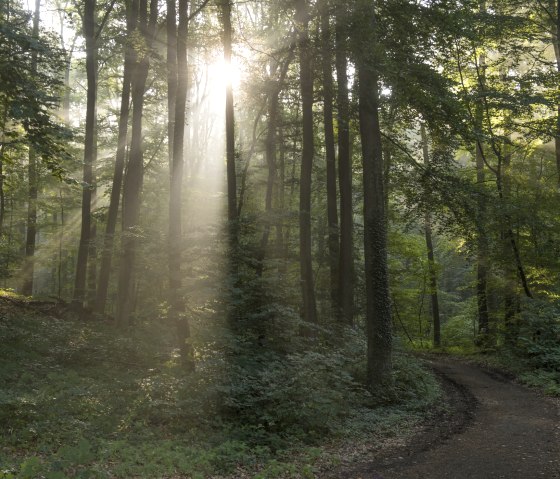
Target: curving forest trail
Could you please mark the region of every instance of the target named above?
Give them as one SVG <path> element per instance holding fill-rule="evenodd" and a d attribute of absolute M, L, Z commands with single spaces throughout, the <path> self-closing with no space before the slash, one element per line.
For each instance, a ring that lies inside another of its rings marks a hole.
<path fill-rule="evenodd" d="M 429 361 L 431 365 L 441 378 L 448 392 L 452 412 L 439 424 L 435 424 L 417 436 L 406 446 L 344 473 L 340 477 L 358 479 L 534 479 L 540 478 L 553 479 L 560 478 L 560 412 L 557 402 L 541 397 L 536 393 L 512 382 L 508 379 L 474 365 L 451 359 Z"/>

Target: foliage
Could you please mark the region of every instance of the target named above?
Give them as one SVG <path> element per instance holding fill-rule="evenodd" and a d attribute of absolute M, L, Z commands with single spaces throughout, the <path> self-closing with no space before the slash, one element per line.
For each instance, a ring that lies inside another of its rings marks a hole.
<path fill-rule="evenodd" d="M 75 319 L 72 312 L 60 312 L 59 318 L 38 313 L 32 302 L 25 302 L 12 294 L 12 299 L 0 299 L 0 337 L 2 341 L 0 381 L 4 386 L 0 398 L 0 420 L 8 433 L 2 437 L 2 463 L 5 477 L 33 477 L 42 474 L 46 477 L 162 477 L 176 473 L 199 478 L 217 474 L 235 474 L 236 469 L 250 471 L 258 477 L 278 477 L 305 469 L 313 477 L 314 464 L 321 454 L 310 448 L 333 436 L 345 441 L 389 434 L 397 424 L 405 428 L 439 397 L 439 391 L 432 378 L 410 358 L 397 359 L 392 405 L 379 407 L 355 375 L 363 374 L 364 343 L 361 336 L 349 330 L 345 347 L 334 352 L 312 352 L 262 357 L 263 364 L 237 362 L 233 368 L 216 361 L 214 357 L 201 361 L 196 372 L 189 374 L 182 371 L 165 324 L 144 323 L 129 335 L 117 333 L 110 324 Z"/>
<path fill-rule="evenodd" d="M 54 111 L 58 108 L 61 89 L 60 76 L 65 67 L 65 55 L 54 43 L 55 39 L 44 34 L 35 39 L 31 31 L 29 14 L 19 9 L 16 2 L 3 2 L 0 9 L 0 114 L 3 119 L 1 127 L 3 151 L 15 146 L 21 142 L 34 149 L 53 173 L 60 177 L 64 175 L 63 161 L 67 156 L 67 143 L 70 139 L 70 131 L 60 124 L 54 117 Z"/>

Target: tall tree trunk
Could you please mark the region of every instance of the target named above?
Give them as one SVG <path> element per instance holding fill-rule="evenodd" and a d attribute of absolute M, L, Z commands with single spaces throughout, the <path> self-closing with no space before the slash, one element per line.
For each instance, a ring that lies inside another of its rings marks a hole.
<path fill-rule="evenodd" d="M 155 30 L 157 15 L 157 0 L 150 0 L 150 18 L 148 22 L 147 0 L 133 0 L 132 5 L 133 12 L 138 12 L 138 29 L 147 46 L 146 51 L 136 52 L 138 56 L 131 83 L 131 92 L 133 107 L 131 139 L 130 154 L 123 187 L 123 207 L 122 222 L 123 230 L 121 263 L 119 273 L 117 307 L 116 320 L 121 327 L 128 325 L 134 304 L 134 281 L 136 262 L 136 255 L 138 244 L 137 240 L 144 168 L 143 161 L 142 125 L 144 101 L 144 96 L 150 61 L 150 49 Z"/>
<path fill-rule="evenodd" d="M 337 76 L 338 142 L 338 166 L 340 197 L 340 239 L 339 278 L 341 318 L 347 324 L 352 324 L 354 311 L 354 274 L 353 251 L 353 209 L 352 186 L 352 166 L 350 148 L 350 140 L 349 119 L 350 115 L 348 85 L 347 60 L 347 31 L 345 19 L 348 13 L 342 3 L 337 5 L 336 18 L 336 42 L 335 59 Z"/>
<path fill-rule="evenodd" d="M 556 0 L 551 3 L 555 4 L 555 11 L 550 14 L 555 16 L 555 24 L 552 30 L 552 39 L 555 55 L 557 71 L 560 73 L 560 0 Z M 560 103 L 557 107 L 555 139 L 555 153 L 557 170 L 558 180 L 557 178 L 559 189 L 560 187 Z"/>
<path fill-rule="evenodd" d="M 231 73 L 226 78 L 225 126 L 226 130 L 226 165 L 227 187 L 228 233 L 228 260 L 229 272 L 232 284 L 231 294 L 228 314 L 230 323 L 234 327 L 237 322 L 239 310 L 235 305 L 240 301 L 238 296 L 239 286 L 238 278 L 239 274 L 239 219 L 237 203 L 237 177 L 235 155 L 235 122 L 233 96 L 233 87 Z M 231 0 L 219 0 L 222 25 L 222 40 L 224 56 L 224 63 L 227 70 L 231 71 L 232 47 Z"/>
<path fill-rule="evenodd" d="M 29 296 L 33 294 L 35 253 L 37 226 L 37 206 L 38 188 L 37 165 L 37 154 L 34 148 L 30 145 L 29 149 L 28 166 L 28 204 L 25 253 L 26 259 L 24 269 L 24 275 L 22 289 L 22 293 Z M 39 34 L 40 10 L 40 0 L 36 0 L 33 21 L 33 27 L 32 34 L 34 38 L 38 38 Z M 34 76 L 37 72 L 37 51 L 33 50 L 31 61 L 31 71 Z"/>
<path fill-rule="evenodd" d="M 278 101 L 280 90 L 279 85 L 273 85 L 271 80 L 271 90 L 268 97 L 268 123 L 265 154 L 268 171 L 267 183 L 265 197 L 265 220 L 264 229 L 261 241 L 256 272 L 258 277 L 261 277 L 264 269 L 264 262 L 270 234 L 271 226 L 271 218 L 273 203 L 273 199 L 274 185 L 276 181 L 276 172 L 277 168 L 276 161 L 276 134 L 278 119 Z"/>
<path fill-rule="evenodd" d="M 518 326 L 516 318 L 518 300 L 516 267 L 517 257 L 515 253 L 517 246 L 511 225 L 511 218 L 506 214 L 503 219 L 504 223 L 502 234 L 503 246 L 504 274 L 504 314 L 505 336 L 508 343 L 512 344 L 516 341 L 518 333 Z M 504 207 L 511 199 L 511 153 L 509 147 L 505 144 L 504 149 L 503 162 L 499 171 L 503 194 L 502 200 Z M 515 258 L 512 258 L 512 248 L 514 253 Z"/>
<path fill-rule="evenodd" d="M 377 55 L 368 55 L 363 51 L 358 51 L 357 58 L 359 93 L 359 112 L 363 162 L 364 214 L 364 245 L 366 292 L 366 317 L 368 348 L 367 359 L 367 381 L 369 388 L 373 389 L 380 384 L 390 382 L 392 367 L 392 327 L 387 256 L 387 230 L 384 197 L 383 160 L 378 105 L 379 89 L 377 67 Z M 361 38 L 354 41 L 362 45 L 367 43 L 372 51 L 376 52 L 376 21 L 373 5 L 367 0 L 360 0 L 357 19 L 365 21 L 371 34 L 368 43 Z"/>
<path fill-rule="evenodd" d="M 270 87 L 267 104 L 268 104 L 268 123 L 265 154 L 268 168 L 268 174 L 265 198 L 265 213 L 266 217 L 263 234 L 261 240 L 258 262 L 256 271 L 258 276 L 261 277 L 264 269 L 264 261 L 268 244 L 272 222 L 271 216 L 273 208 L 274 186 L 276 183 L 277 170 L 276 157 L 277 133 L 279 112 L 279 98 L 287 72 L 293 56 L 293 50 L 292 50 L 281 67 L 278 79 L 269 81 Z M 271 69 L 275 74 L 276 64 Z"/>
<path fill-rule="evenodd" d="M 174 151 L 173 147 L 175 119 L 175 112 L 178 76 L 177 65 L 177 15 L 176 0 L 167 0 L 166 26 L 167 36 L 166 52 L 167 56 L 167 84 L 168 90 L 167 94 L 168 112 L 168 156 L 170 175 L 173 168 L 173 159 Z"/>
<path fill-rule="evenodd" d="M 229 229 L 230 255 L 233 255 L 232 260 L 236 263 L 238 240 L 237 181 L 235 158 L 235 132 L 234 115 L 233 88 L 231 74 L 226 79 L 226 104 L 225 108 L 226 122 L 226 159 L 227 181 L 228 215 Z M 231 66 L 232 54 L 232 40 L 231 7 L 230 0 L 220 0 L 221 16 L 223 27 L 222 38 L 224 54 L 224 62 L 228 70 Z M 232 272 L 236 273 L 237 267 L 234 266 Z"/>
<path fill-rule="evenodd" d="M 130 86 L 133 63 L 131 47 L 126 46 L 123 76 L 123 86 L 121 94 L 121 102 L 118 129 L 118 140 L 114 170 L 104 241 L 95 304 L 95 311 L 100 314 L 104 313 L 106 305 L 112 262 L 116 226 L 121 195 L 126 155 L 127 138 L 130 103 Z M 134 28 L 131 24 L 130 13 L 129 11 L 127 22 L 130 26 L 127 30 L 131 33 Z"/>
<path fill-rule="evenodd" d="M 441 343 L 441 335 L 440 320 L 439 305 L 437 287 L 437 276 L 435 266 L 435 261 L 432 234 L 432 221 L 430 212 L 426 212 L 424 220 L 425 237 L 427 250 L 429 283 L 430 290 L 433 331 L 433 342 L 435 347 L 440 347 Z M 421 128 L 421 135 L 423 150 L 424 165 L 429 165 L 430 159 L 428 141 L 425 127 L 422 123 Z"/>
<path fill-rule="evenodd" d="M 87 279 L 87 293 L 86 298 L 87 308 L 94 308 L 96 297 L 97 273 L 97 222 L 94 216 L 92 214 L 88 256 Z M 92 191 L 92 205 L 94 205 L 96 200 L 97 190 L 95 187 Z M 95 173 L 93 176 L 93 181 L 96 182 Z"/>
<path fill-rule="evenodd" d="M 8 109 L 7 98 L 5 98 L 2 110 L 2 116 L 0 128 L 0 238 L 3 234 L 4 228 L 6 201 L 4 186 L 4 173 L 3 169 L 4 165 L 5 141 L 6 137 L 6 130 L 8 115 Z"/>
<path fill-rule="evenodd" d="M 321 6 L 321 25 L 323 98 L 324 103 L 323 111 L 326 163 L 326 179 L 328 238 L 330 281 L 330 295 L 333 308 L 336 313 L 340 315 L 339 286 L 339 257 L 340 253 L 339 242 L 339 230 L 337 204 L 336 163 L 333 111 L 333 97 L 334 88 L 332 72 L 333 61 L 332 54 L 332 34 L 330 24 L 330 9 L 328 0 L 323 0 Z"/>
<path fill-rule="evenodd" d="M 97 52 L 95 32 L 95 10 L 96 4 L 95 0 L 85 0 L 84 6 L 83 25 L 86 47 L 87 102 L 86 111 L 86 121 L 84 147 L 84 153 L 82 203 L 81 229 L 73 297 L 75 303 L 83 305 L 86 293 L 86 277 L 91 234 L 91 204 L 93 181 L 93 165 L 95 161 L 96 145 L 96 111 L 97 89 L 96 83 L 97 79 Z"/>
<path fill-rule="evenodd" d="M 186 368 L 190 370 L 194 369 L 194 359 L 192 347 L 189 341 L 190 335 L 190 328 L 188 320 L 185 314 L 185 302 L 182 290 L 181 262 L 182 256 L 182 193 L 184 162 L 184 146 L 187 92 L 188 83 L 187 62 L 188 10 L 188 0 L 179 0 L 179 21 L 176 33 L 168 21 L 168 35 L 172 35 L 176 41 L 171 38 L 171 48 L 176 47 L 176 64 L 177 80 L 170 85 L 174 90 L 176 102 L 173 109 L 175 114 L 174 125 L 170 126 L 169 130 L 173 130 L 173 145 L 170 182 L 169 225 L 169 254 L 168 259 L 169 273 L 170 317 L 176 324 L 182 360 Z M 173 59 L 169 56 L 168 61 Z M 174 16 L 174 7 L 172 12 Z"/>
<path fill-rule="evenodd" d="M 485 342 L 489 331 L 488 288 L 488 241 L 486 237 L 486 207 L 482 191 L 484 190 L 485 178 L 483 145 L 480 139 L 476 142 L 476 160 L 477 184 L 480 191 L 477 204 L 477 261 L 476 265 L 477 271 L 477 286 L 476 290 L 477 296 L 478 326 L 478 331 Z M 483 128 L 483 100 L 481 99 L 476 106 L 476 127 L 480 136 Z M 481 77 L 479 81 L 480 88 L 484 90 L 486 61 L 485 55 L 481 54 L 479 58 L 479 69 Z M 486 0 L 480 0 L 479 8 L 481 13 L 486 12 Z"/>
<path fill-rule="evenodd" d="M 300 84 L 302 101 L 303 127 L 303 138 L 300 183 L 299 226 L 300 248 L 300 277 L 303 300 L 303 319 L 309 323 L 317 323 L 317 316 L 312 264 L 311 217 L 311 198 L 312 168 L 314 152 L 313 110 L 313 79 L 312 54 L 309 36 L 309 8 L 307 0 L 297 0 L 296 7 L 296 19 L 300 28 L 298 41 L 300 62 Z"/>

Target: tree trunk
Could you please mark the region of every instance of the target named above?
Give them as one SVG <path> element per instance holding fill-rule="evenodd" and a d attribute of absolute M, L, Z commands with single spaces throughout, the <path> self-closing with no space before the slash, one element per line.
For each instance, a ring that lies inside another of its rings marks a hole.
<path fill-rule="evenodd" d="M 226 163 L 227 185 L 228 231 L 228 263 L 230 278 L 232 286 L 228 315 L 231 326 L 235 327 L 237 322 L 239 309 L 236 305 L 241 301 L 238 296 L 239 286 L 238 278 L 239 274 L 239 220 L 237 201 L 237 177 L 235 155 L 235 122 L 233 96 L 233 87 L 231 74 L 227 75 L 226 82 L 225 126 L 226 130 Z M 228 71 L 231 67 L 232 53 L 232 40 L 231 7 L 230 0 L 219 0 L 219 4 L 223 29 L 222 34 L 222 42 L 224 54 L 224 63 Z"/>
<path fill-rule="evenodd" d="M 7 98 L 5 98 L 3 107 L 2 116 L 2 122 L 0 128 L 0 161 L 0 237 L 2 236 L 4 231 L 4 227 L 6 204 L 6 200 L 4 186 L 4 156 L 5 148 L 6 130 L 8 114 L 8 109 Z"/>
<path fill-rule="evenodd" d="M 167 0 L 166 28 L 167 32 L 167 43 L 166 47 L 167 59 L 167 84 L 168 90 L 167 94 L 168 114 L 168 157 L 170 172 L 173 170 L 173 157 L 174 151 L 173 147 L 175 119 L 175 111 L 178 75 L 177 66 L 177 18 L 176 0 Z"/>
<path fill-rule="evenodd" d="M 271 218 L 273 202 L 273 194 L 277 168 L 276 161 L 276 133 L 278 118 L 278 101 L 280 90 L 279 85 L 272 84 L 274 80 L 270 80 L 271 88 L 268 99 L 268 124 L 266 142 L 266 149 L 265 153 L 268 171 L 267 183 L 265 197 L 265 220 L 264 229 L 261 241 L 256 272 L 258 277 L 261 277 L 264 269 L 264 262 L 270 234 L 271 226 Z"/>
<path fill-rule="evenodd" d="M 37 155 L 33 147 L 29 146 L 29 152 L 28 175 L 28 204 L 25 253 L 26 259 L 24 267 L 24 275 L 22 289 L 22 294 L 29 296 L 33 295 L 35 252 L 37 228 L 37 205 L 38 189 L 37 166 Z M 40 0 L 36 0 L 33 21 L 33 27 L 32 34 L 34 38 L 38 38 L 39 33 L 40 11 Z M 33 50 L 31 61 L 31 71 L 34 76 L 37 72 L 37 51 Z"/>
<path fill-rule="evenodd" d="M 177 30 L 171 26 L 168 19 L 168 38 L 171 42 L 171 48 L 176 47 L 176 64 L 175 71 L 178 76 L 170 85 L 174 92 L 176 102 L 173 108 L 175 114 L 174 125 L 169 126 L 169 131 L 173 130 L 171 174 L 170 179 L 169 228 L 169 254 L 168 258 L 169 274 L 169 281 L 170 313 L 171 319 L 176 325 L 182 361 L 188 370 L 194 370 L 194 358 L 192 346 L 189 341 L 190 335 L 190 326 L 185 313 L 185 301 L 183 296 L 182 287 L 181 265 L 182 261 L 182 194 L 184 163 L 184 145 L 187 91 L 188 84 L 187 61 L 188 11 L 188 0 L 179 0 L 179 21 Z M 170 54 L 167 61 L 173 61 Z M 175 16 L 175 8 L 170 12 Z"/>
<path fill-rule="evenodd" d="M 296 4 L 296 19 L 300 28 L 298 41 L 300 61 L 300 84 L 302 101 L 303 129 L 303 138 L 300 180 L 299 226 L 300 248 L 300 277 L 303 300 L 303 317 L 305 321 L 313 324 L 317 323 L 317 316 L 312 264 L 311 217 L 311 198 L 312 168 L 314 152 L 313 110 L 313 79 L 312 56 L 309 34 L 309 16 L 307 0 L 298 0 Z"/>
<path fill-rule="evenodd" d="M 554 1 L 556 9 L 555 16 L 556 21 L 553 28 L 552 37 L 555 55 L 557 71 L 560 72 L 560 0 Z M 557 107 L 555 142 L 555 151 L 557 170 L 558 180 L 557 178 L 559 189 L 560 187 L 560 103 Z M 554 13 L 550 12 L 553 16 Z"/>
<path fill-rule="evenodd" d="M 476 161 L 477 183 L 480 193 L 478 197 L 477 208 L 478 217 L 477 220 L 477 286 L 476 290 L 477 296 L 478 326 L 478 332 L 483 338 L 489 334 L 488 285 L 488 241 L 486 237 L 486 207 L 483 195 L 485 181 L 484 158 L 483 145 L 481 140 L 477 140 L 476 147 Z M 481 99 L 476 106 L 476 127 L 480 133 L 483 128 L 483 104 Z M 481 73 L 481 77 L 479 84 L 484 88 L 485 80 L 486 57 L 483 53 L 479 58 L 479 69 Z M 481 0 L 479 6 L 480 12 L 486 12 L 486 7 L 485 0 Z"/>
<path fill-rule="evenodd" d="M 340 315 L 339 284 L 339 257 L 340 253 L 339 240 L 339 230 L 337 204 L 336 163 L 333 112 L 333 95 L 334 87 L 332 73 L 332 49 L 329 4 L 328 0 L 323 0 L 321 15 L 322 68 L 323 84 L 323 112 L 325 143 L 327 186 L 326 184 L 327 204 L 328 241 L 330 280 L 330 293 L 333 310 Z"/>
<path fill-rule="evenodd" d="M 352 324 L 354 311 L 354 274 L 353 251 L 353 209 L 352 186 L 352 166 L 350 148 L 349 116 L 350 114 L 348 88 L 347 59 L 347 33 L 345 21 L 347 14 L 343 5 L 338 5 L 336 15 L 336 46 L 335 57 L 337 77 L 338 135 L 338 166 L 340 197 L 340 238 L 339 279 L 341 318 L 347 324 Z"/>
<path fill-rule="evenodd" d="M 517 306 L 518 302 L 516 265 L 517 259 L 517 244 L 515 240 L 511 226 L 511 219 L 508 214 L 503 218 L 504 224 L 502 233 L 503 247 L 504 273 L 504 320 L 506 341 L 511 344 L 515 343 L 518 335 L 518 325 L 516 319 Z M 510 174 L 511 160 L 511 154 L 506 144 L 502 167 L 499 170 L 503 193 L 502 200 L 504 207 L 511 198 L 511 178 Z M 513 250 L 516 262 L 512 262 L 512 248 Z"/>
<path fill-rule="evenodd" d="M 232 273 L 236 274 L 237 268 L 237 261 L 235 257 L 237 256 L 238 234 L 237 183 L 235 157 L 235 132 L 234 115 L 233 88 L 231 76 L 229 74 L 226 80 L 226 106 L 225 110 L 226 118 L 226 160 L 227 182 L 228 213 L 230 252 L 231 258 L 235 265 L 232 269 Z M 222 38 L 224 53 L 224 63 L 230 69 L 232 56 L 232 37 L 231 14 L 231 7 L 230 0 L 220 0 L 221 14 L 223 27 Z"/>
<path fill-rule="evenodd" d="M 86 113 L 86 121 L 84 147 L 84 153 L 82 203 L 81 229 L 75 280 L 73 301 L 82 307 L 85 300 L 86 292 L 86 278 L 91 232 L 91 204 L 93 181 L 93 165 L 95 161 L 96 145 L 96 111 L 97 89 L 96 83 L 97 79 L 97 53 L 95 33 L 95 10 L 96 4 L 95 0 L 85 0 L 84 7 L 83 26 L 86 45 L 87 102 Z"/>
<path fill-rule="evenodd" d="M 366 292 L 366 317 L 368 348 L 367 359 L 367 381 L 369 389 L 373 389 L 380 384 L 390 382 L 392 369 L 392 326 L 387 257 L 387 230 L 384 202 L 383 159 L 378 107 L 379 86 L 376 60 L 362 51 L 358 51 L 357 58 L 359 93 L 359 112 L 363 162 L 364 214 L 364 245 Z M 361 0 L 357 18 L 368 23 L 372 37 L 368 43 L 370 50 L 376 50 L 376 20 L 374 14 L 374 8 L 369 1 Z M 357 43 L 363 44 L 365 39 L 355 39 Z"/>
<path fill-rule="evenodd" d="M 116 228 L 119 207 L 121 195 L 126 155 L 127 138 L 130 103 L 130 93 L 131 71 L 133 67 L 133 53 L 128 46 L 125 55 L 123 77 L 123 87 L 121 95 L 121 102 L 118 129 L 118 140 L 110 200 L 104 239 L 103 250 L 101 261 L 95 305 L 95 311 L 100 314 L 104 313 L 106 305 L 112 262 L 114 243 L 114 236 Z M 134 27 L 131 24 L 127 31 L 133 32 Z M 127 23 L 132 23 L 129 17 Z"/>
<path fill-rule="evenodd" d="M 122 327 L 129 324 L 134 302 L 133 290 L 136 261 L 136 255 L 138 244 L 137 238 L 139 225 L 139 213 L 140 209 L 144 167 L 143 161 L 142 122 L 143 116 L 144 96 L 150 61 L 150 49 L 155 30 L 157 15 L 157 0 L 150 0 L 150 19 L 148 23 L 147 0 L 133 0 L 132 5 L 133 14 L 138 11 L 138 28 L 147 45 L 148 50 L 138 55 L 137 62 L 131 82 L 131 92 L 133 107 L 131 139 L 130 154 L 123 187 L 123 209 L 122 222 L 123 230 L 121 263 L 119 273 L 117 311 L 116 317 L 117 323 Z"/>
<path fill-rule="evenodd" d="M 431 303 L 431 307 L 433 330 L 433 342 L 435 347 L 440 347 L 441 343 L 441 335 L 440 320 L 439 305 L 437 287 L 437 276 L 435 266 L 434 252 L 432 234 L 432 221 L 430 212 L 426 212 L 424 220 L 425 235 L 428 261 L 428 269 Z M 427 166 L 430 160 L 427 134 L 423 123 L 421 126 L 421 136 L 422 140 L 424 164 Z"/>
<path fill-rule="evenodd" d="M 264 269 L 264 261 L 268 244 L 272 222 L 271 216 L 273 208 L 273 196 L 277 173 L 276 154 L 278 120 L 279 114 L 279 98 L 287 72 L 293 56 L 293 49 L 286 59 L 280 70 L 279 77 L 277 80 L 270 79 L 270 89 L 268 97 L 268 123 L 265 152 L 268 170 L 267 184 L 265 198 L 265 224 L 260 246 L 257 268 L 257 276 L 261 277 Z M 277 241 L 278 239 L 278 227 L 277 229 Z"/>

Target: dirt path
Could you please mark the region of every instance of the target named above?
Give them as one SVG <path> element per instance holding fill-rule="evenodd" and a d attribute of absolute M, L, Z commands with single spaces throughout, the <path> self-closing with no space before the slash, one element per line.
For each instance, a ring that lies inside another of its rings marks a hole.
<path fill-rule="evenodd" d="M 536 479 L 560 479 L 560 415 L 557 403 L 539 396 L 535 393 L 500 376 L 473 365 L 450 359 L 430 361 L 432 366 L 447 384 L 454 386 L 455 392 L 451 392 L 451 407 L 455 409 L 454 413 L 442 421 L 445 425 L 434 424 L 432 428 L 416 437 L 407 447 L 381 458 L 374 458 L 371 463 L 362 465 L 339 476 L 349 479 Z"/>

